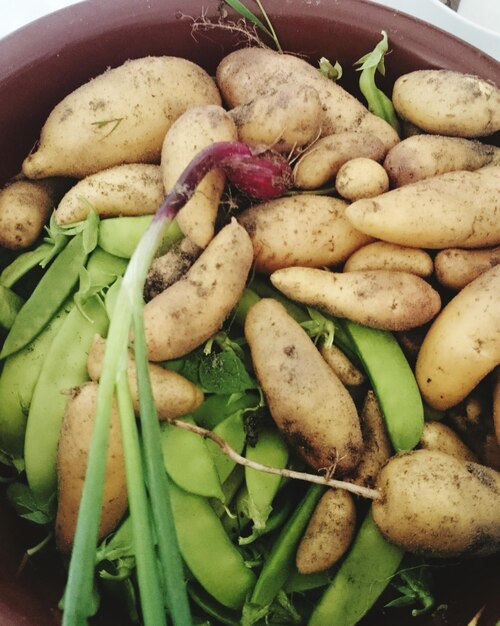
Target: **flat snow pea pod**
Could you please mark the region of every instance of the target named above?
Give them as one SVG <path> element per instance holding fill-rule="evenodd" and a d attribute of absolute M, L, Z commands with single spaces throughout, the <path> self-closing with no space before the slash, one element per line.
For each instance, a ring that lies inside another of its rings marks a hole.
<path fill-rule="evenodd" d="M 103 249 L 113 255 L 124 258 L 130 259 L 139 241 L 152 220 L 153 215 L 145 215 L 143 216 L 109 218 L 101 221 L 99 231 L 98 245 Z M 173 220 L 167 230 L 157 253 L 159 255 L 164 253 L 176 242 L 183 238 L 183 234 L 178 225 L 176 220 Z"/>
<path fill-rule="evenodd" d="M 242 452 L 245 444 L 246 435 L 244 427 L 242 411 L 240 410 L 231 415 L 218 424 L 212 431 L 219 436 L 232 448 L 239 454 Z M 227 456 L 215 442 L 207 440 L 206 444 L 212 456 L 212 459 L 221 483 L 224 483 L 235 467 L 236 463 Z"/>
<path fill-rule="evenodd" d="M 99 298 L 94 296 L 79 307 L 74 307 L 61 326 L 48 351 L 35 387 L 28 417 L 25 441 L 25 459 L 27 479 L 36 499 L 43 503 L 51 497 L 56 489 L 56 457 L 60 428 L 69 396 L 66 391 L 88 380 L 87 367 L 87 356 L 95 334 L 106 335 L 108 325 L 108 318 L 103 305 Z"/>
<path fill-rule="evenodd" d="M 341 322 L 345 327 L 355 346 L 359 357 L 362 362 L 369 377 L 383 413 L 388 432 L 392 445 L 397 452 L 411 450 L 416 446 L 422 435 L 424 423 L 424 416 L 423 405 L 419 389 L 413 373 L 401 348 L 391 332 L 369 328 L 348 320 Z"/>
<path fill-rule="evenodd" d="M 12 290 L 0 284 L 0 327 L 1 327 L 7 330 L 11 328 L 19 311 L 24 304 L 24 300 Z"/>
<path fill-rule="evenodd" d="M 73 237 L 53 262 L 40 281 L 30 297 L 21 309 L 18 314 L 3 347 L 0 358 L 4 358 L 26 346 L 42 329 L 46 325 L 70 294 L 78 279 L 81 268 L 84 266 L 87 256 L 83 233 L 79 233 Z"/>
<path fill-rule="evenodd" d="M 53 340 L 71 309 L 73 305 L 67 302 L 37 337 L 24 348 L 6 359 L 0 378 L 0 450 L 15 458 L 23 457 L 24 439 L 28 414 L 35 385 L 37 381 L 48 351 Z"/>
<path fill-rule="evenodd" d="M 223 500 L 224 496 L 220 480 L 211 454 L 207 447 L 205 440 L 199 435 L 170 424 L 163 424 L 161 431 L 161 443 L 165 468 L 172 479 L 184 490 L 197 495 L 216 498 Z M 194 425 L 194 419 L 186 417 L 181 420 Z"/>
<path fill-rule="evenodd" d="M 42 243 L 35 249 L 23 253 L 18 256 L 4 269 L 0 275 L 0 285 L 10 288 L 19 280 L 40 263 L 46 256 L 49 251 L 52 247 L 52 245 L 48 243 Z"/>
<path fill-rule="evenodd" d="M 317 503 L 325 489 L 319 485 L 314 485 L 310 487 L 276 540 L 270 553 L 265 562 L 250 599 L 250 604 L 260 608 L 269 605 L 284 585 L 294 568 L 296 550 L 304 531 Z"/>
<path fill-rule="evenodd" d="M 265 526 L 272 509 L 272 504 L 280 486 L 281 480 L 280 475 L 268 474 L 251 468 L 245 467 L 245 477 L 248 490 L 248 504 L 250 516 L 256 531 L 262 530 Z M 248 446 L 246 450 L 246 458 L 251 461 L 282 469 L 286 467 L 289 456 L 289 449 L 276 428 L 269 428 L 260 432 L 255 446 Z"/>
<path fill-rule="evenodd" d="M 187 566 L 197 580 L 208 593 L 224 606 L 233 609 L 240 609 L 256 581 L 252 571 L 247 567 L 239 550 L 232 544 L 215 512 L 214 512 L 207 499 L 187 493 L 172 483 L 170 489 L 172 508 L 181 554 Z"/>
<path fill-rule="evenodd" d="M 308 626 L 355 626 L 367 611 L 371 608 L 396 572 L 404 555 L 404 551 L 386 541 L 374 523 L 371 513 L 369 512 L 362 523 L 351 549 L 334 578 L 310 617 Z"/>

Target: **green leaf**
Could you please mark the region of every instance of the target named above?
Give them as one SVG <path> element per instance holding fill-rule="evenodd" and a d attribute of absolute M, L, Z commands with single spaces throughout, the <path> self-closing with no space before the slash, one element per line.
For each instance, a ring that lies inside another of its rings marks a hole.
<path fill-rule="evenodd" d="M 230 394 L 257 388 L 257 384 L 249 375 L 241 359 L 233 351 L 225 351 L 218 353 L 212 353 L 203 357 L 200 362 L 199 369 L 199 377 L 202 388 L 207 392 L 219 394 Z"/>
<path fill-rule="evenodd" d="M 224 0 L 226 4 L 231 7 L 244 18 L 253 24 L 273 40 L 278 51 L 282 52 L 282 48 L 277 37 L 276 33 L 268 16 L 260 0 L 255 0 L 262 14 L 267 25 L 266 25 L 249 9 L 239 0 Z"/>
<path fill-rule="evenodd" d="M 56 506 L 55 499 L 49 500 L 45 506 L 40 504 L 36 501 L 32 492 L 25 483 L 16 482 L 9 485 L 7 489 L 7 497 L 19 516 L 24 519 L 28 520 L 41 525 L 49 524 L 55 519 Z"/>

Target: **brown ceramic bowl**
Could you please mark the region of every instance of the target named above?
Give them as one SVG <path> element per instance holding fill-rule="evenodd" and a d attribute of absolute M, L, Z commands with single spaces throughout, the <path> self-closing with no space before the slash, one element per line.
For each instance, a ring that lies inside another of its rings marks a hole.
<path fill-rule="evenodd" d="M 0 41 L 0 185 L 19 172 L 22 160 L 37 140 L 40 128 L 51 108 L 66 94 L 93 76 L 128 59 L 148 55 L 178 55 L 198 63 L 213 73 L 222 56 L 241 44 L 230 32 L 218 29 L 192 34 L 192 18 L 200 16 L 203 7 L 208 7 L 207 17 L 217 19 L 219 0 L 88 0 L 33 23 Z M 387 60 L 387 76 L 383 87 L 389 92 L 395 78 L 402 73 L 423 68 L 445 68 L 468 72 L 499 82 L 499 64 L 478 50 L 418 20 L 363 0 L 264 0 L 284 49 L 304 54 L 313 61 L 324 55 L 343 64 L 345 75 L 342 84 L 356 94 L 356 75 L 351 69 L 353 62 L 373 47 L 383 29 L 387 31 L 393 52 Z M 57 605 L 64 583 L 64 568 L 57 558 L 45 556 L 32 558 L 19 573 L 24 551 L 40 539 L 40 534 L 15 518 L 1 498 L 0 503 L 0 624 L 4 626 L 51 626 L 61 623 Z M 483 626 L 493 626 L 500 617 L 498 592 L 500 580 L 497 558 L 444 568 L 438 578 L 438 605 L 444 605 L 432 615 L 414 619 L 399 612 L 378 609 L 362 621 L 366 625 L 397 624 L 466 626 L 479 609 L 486 605 L 479 623 Z M 127 623 L 114 606 L 97 623 L 118 626 Z"/>

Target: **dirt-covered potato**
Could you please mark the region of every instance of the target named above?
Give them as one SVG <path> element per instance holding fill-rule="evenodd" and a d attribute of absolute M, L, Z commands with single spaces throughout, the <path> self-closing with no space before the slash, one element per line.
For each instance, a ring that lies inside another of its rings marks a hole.
<path fill-rule="evenodd" d="M 365 376 L 349 359 L 339 348 L 333 344 L 326 346 L 324 342 L 319 346 L 319 350 L 322 356 L 344 385 L 348 386 L 360 386 L 365 380 Z"/>
<path fill-rule="evenodd" d="M 381 469 L 392 455 L 392 447 L 387 432 L 383 415 L 374 392 L 370 390 L 367 394 L 360 416 L 361 425 L 364 447 L 361 459 L 354 471 L 346 478 L 347 481 L 367 487 L 373 488 Z"/>
<path fill-rule="evenodd" d="M 245 335 L 249 345 L 256 374 L 266 396 L 270 412 L 278 427 L 291 446 L 308 464 L 317 469 L 335 470 L 336 474 L 346 474 L 358 464 L 363 445 L 357 410 L 349 393 L 321 356 L 313 342 L 297 322 L 289 315 L 281 304 L 272 299 L 262 299 L 250 309 L 245 322 Z"/>
<path fill-rule="evenodd" d="M 433 270 L 433 262 L 431 256 L 425 251 L 421 249 L 402 246 L 381 241 L 376 241 L 361 248 L 352 254 L 346 262 L 343 269 L 344 272 L 357 271 L 378 270 L 382 269 L 386 270 L 406 272 L 418 275 L 423 277 L 430 276 Z"/>
<path fill-rule="evenodd" d="M 167 420 L 185 415 L 194 411 L 202 404 L 204 397 L 202 390 L 176 372 L 171 371 L 153 363 L 149 363 L 148 367 L 154 401 L 159 420 Z M 94 340 L 88 355 L 87 367 L 90 378 L 97 382 L 101 379 L 106 343 L 103 338 L 97 335 Z M 139 415 L 139 398 L 135 360 L 129 355 L 127 374 L 135 414 Z"/>
<path fill-rule="evenodd" d="M 395 83 L 392 96 L 394 106 L 399 115 L 429 133 L 460 137 L 474 137 L 490 135 L 500 129 L 500 90 L 492 83 L 473 75 L 447 70 L 420 70 L 409 73 L 398 78 Z"/>
<path fill-rule="evenodd" d="M 237 131 L 231 116 L 220 106 L 209 105 L 191 108 L 178 118 L 166 134 L 161 151 L 161 167 L 165 193 L 170 193 L 184 169 L 203 148 L 221 141 L 234 141 L 237 137 Z M 220 169 L 214 169 L 208 173 L 198 185 L 194 195 L 178 213 L 177 220 L 182 231 L 196 245 L 205 248 L 214 235 L 217 212 L 225 181 L 225 173 Z"/>
<path fill-rule="evenodd" d="M 32 181 L 20 180 L 14 182 L 0 191 L 0 246 L 14 250 L 26 249 L 33 244 L 41 234 L 44 226 L 48 220 L 51 212 L 58 200 L 62 184 L 55 179 L 49 179 L 42 181 Z"/>
<path fill-rule="evenodd" d="M 349 161 L 355 158 L 368 158 L 377 161 L 382 161 L 387 151 L 381 139 L 371 133 L 356 131 L 344 131 L 321 138 L 317 141 L 300 157 L 294 169 L 294 181 L 296 186 L 302 189 L 312 190 L 323 186 L 336 176 L 341 167 Z"/>
<path fill-rule="evenodd" d="M 335 273 L 319 269 L 299 267 L 292 267 L 278 270 L 271 275 L 272 284 L 290 298 L 308 305 L 322 309 L 333 315 L 346 318 L 371 327 L 388 330 L 405 330 L 420 326 L 433 318 L 439 312 L 441 305 L 440 295 L 425 280 L 413 274 L 381 270 Z"/>
<path fill-rule="evenodd" d="M 440 251 L 436 256 L 434 260 L 434 267 L 437 280 L 445 287 L 456 290 L 460 290 L 481 274 L 495 266 L 500 264 L 500 247 L 478 250 L 465 250 L 457 248 L 450 248 Z"/>
<path fill-rule="evenodd" d="M 356 508 L 351 494 L 345 490 L 335 489 L 328 489 L 320 499 L 309 521 L 308 525 L 299 545 L 296 555 L 296 565 L 299 572 L 303 574 L 308 574 L 325 571 L 339 561 L 348 549 L 352 541 L 356 527 Z"/>
<path fill-rule="evenodd" d="M 405 246 L 436 249 L 451 247 L 478 248 L 494 246 L 500 244 L 500 193 L 500 166 L 489 166 L 473 172 L 462 171 L 446 173 L 392 190 L 375 198 L 359 200 L 347 208 L 346 215 L 356 229 L 379 239 Z"/>
<path fill-rule="evenodd" d="M 70 551 L 73 543 L 85 475 L 97 408 L 98 384 L 91 382 L 73 390 L 67 406 L 62 424 L 57 453 L 58 506 L 55 527 L 57 548 L 66 553 Z M 103 538 L 113 531 L 125 513 L 128 503 L 124 458 L 118 410 L 114 403 L 111 416 L 107 463 L 104 486 L 103 505 L 99 529 L 99 537 Z"/>
<path fill-rule="evenodd" d="M 384 163 L 392 187 L 398 187 L 448 172 L 460 170 L 473 171 L 491 163 L 496 164 L 500 163 L 500 151 L 498 147 L 485 144 L 479 141 L 475 141 L 462 138 L 422 134 L 405 139 L 391 149 L 387 154 Z"/>
<path fill-rule="evenodd" d="M 190 268 L 203 250 L 185 236 L 183 239 L 175 244 L 164 254 L 154 259 L 148 272 L 145 283 L 144 290 L 144 297 L 146 301 L 151 300 L 181 278 Z"/>
<path fill-rule="evenodd" d="M 209 104 L 220 104 L 220 95 L 211 77 L 200 67 L 186 59 L 165 56 L 157 57 L 151 56 L 128 61 L 119 67 L 108 70 L 69 94 L 53 109 L 42 129 L 38 148 L 27 157 L 23 164 L 23 172 L 29 178 L 40 178 L 55 175 L 65 175 L 81 178 L 106 168 L 124 163 L 159 162 L 162 143 L 169 127 L 187 108 Z"/>
<path fill-rule="evenodd" d="M 238 131 L 238 138 L 246 144 L 255 148 L 271 148 L 279 152 L 287 152 L 308 144 L 318 137 L 321 132 L 323 113 L 318 92 L 312 87 L 299 84 L 285 85 L 269 95 L 257 97 L 252 101 L 234 108 L 230 112 Z"/>
<path fill-rule="evenodd" d="M 493 401 L 492 405 L 493 411 L 493 417 L 494 427 L 498 444 L 500 445 L 500 367 L 497 367 L 495 373 L 495 380 L 493 390 Z"/>
<path fill-rule="evenodd" d="M 500 361 L 500 318 L 499 313 L 500 265 L 487 271 L 470 283 L 451 300 L 435 320 L 425 338 L 418 356 L 416 366 L 416 378 L 425 401 L 434 408 L 444 410 L 454 406 L 464 399 L 488 373 L 494 369 Z"/>
<path fill-rule="evenodd" d="M 305 194 L 295 196 L 285 197 L 255 205 L 244 211 L 238 216 L 238 220 L 250 235 L 254 249 L 256 270 L 267 273 L 281 268 L 296 265 L 314 267 L 331 266 L 341 263 L 360 247 L 370 242 L 371 238 L 361 234 L 353 228 L 345 217 L 345 212 L 348 205 L 345 201 L 335 198 Z"/>
<path fill-rule="evenodd" d="M 58 224 L 69 224 L 84 220 L 87 216 L 91 206 L 101 218 L 109 217 L 142 215 L 155 213 L 162 203 L 164 196 L 163 183 L 159 166 L 150 164 L 124 164 L 98 172 L 81 180 L 68 191 L 58 204 L 55 215 Z"/>
<path fill-rule="evenodd" d="M 382 497 L 372 504 L 373 519 L 384 536 L 390 541 L 410 552 L 443 558 L 492 554 L 500 549 L 500 473 L 490 468 L 474 463 L 462 461 L 442 452 L 427 450 L 419 450 L 393 457 L 381 471 L 376 485 Z"/>
<path fill-rule="evenodd" d="M 368 158 L 361 157 L 352 159 L 340 167 L 335 180 L 335 187 L 338 193 L 344 198 L 353 201 L 360 199 L 373 197 L 386 192 L 389 188 L 389 179 L 384 167 L 374 160 Z"/>
<path fill-rule="evenodd" d="M 217 69 L 216 80 L 224 98 L 231 108 L 250 102 L 256 97 L 268 95 L 284 85 L 303 85 L 314 88 L 318 92 L 324 112 L 322 128 L 322 134 L 327 135 L 347 130 L 355 130 L 372 133 L 378 137 L 388 149 L 397 143 L 399 138 L 396 132 L 387 122 L 372 114 L 357 100 L 339 85 L 322 75 L 316 68 L 297 56 L 279 53 L 266 48 L 242 48 L 224 57 Z"/>
<path fill-rule="evenodd" d="M 420 442 L 420 447 L 424 449 L 441 451 L 463 461 L 477 462 L 477 456 L 465 445 L 452 428 L 440 422 L 433 421 L 425 423 L 424 428 Z"/>
<path fill-rule="evenodd" d="M 172 285 L 146 304 L 144 310 L 144 320 L 147 346 L 150 360 L 159 361 L 177 358 L 183 356 L 197 347 L 218 331 L 224 321 L 241 297 L 253 259 L 253 251 L 250 239 L 244 228 L 234 220 L 220 231 L 182 279 Z"/>

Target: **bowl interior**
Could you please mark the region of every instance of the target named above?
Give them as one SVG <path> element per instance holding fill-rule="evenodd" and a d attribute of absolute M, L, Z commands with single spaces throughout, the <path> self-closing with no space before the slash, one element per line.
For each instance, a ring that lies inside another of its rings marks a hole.
<path fill-rule="evenodd" d="M 246 44 L 239 35 L 226 28 L 193 28 L 202 13 L 214 23 L 220 18 L 219 1 L 183 0 L 106 0 L 89 0 L 41 19 L 0 41 L 0 142 L 3 157 L 0 161 L 0 184 L 20 172 L 21 162 L 35 144 L 41 127 L 50 110 L 63 96 L 92 77 L 131 58 L 163 54 L 181 56 L 200 64 L 212 74 L 223 56 L 236 47 Z M 304 0 L 265 0 L 265 5 L 284 49 L 303 55 L 315 62 L 322 56 L 340 61 L 344 69 L 343 86 L 357 94 L 357 78 L 351 64 L 376 45 L 382 29 L 387 31 L 392 52 L 386 62 L 387 75 L 379 85 L 389 93 L 396 77 L 408 71 L 427 68 L 444 68 L 464 71 L 498 81 L 498 63 L 480 51 L 429 25 L 403 14 L 363 0 L 338 0 L 327 2 Z M 17 573 L 25 549 L 40 539 L 12 516 L 2 499 L 0 503 L 0 561 L 0 623 L 14 626 L 59 624 L 60 616 L 56 608 L 64 580 L 62 568 L 54 561 L 37 558 L 31 559 L 21 573 Z M 431 618 L 410 618 L 411 624 L 443 624 L 466 625 L 475 613 L 494 593 L 500 581 L 498 559 L 452 568 L 440 584 L 442 600 L 450 606 L 449 611 Z M 362 624 L 405 624 L 400 613 L 367 618 Z M 481 624 L 494 624 L 500 613 L 491 602 L 483 614 Z M 102 623 L 120 625 L 122 619 L 113 614 L 113 619 Z"/>

